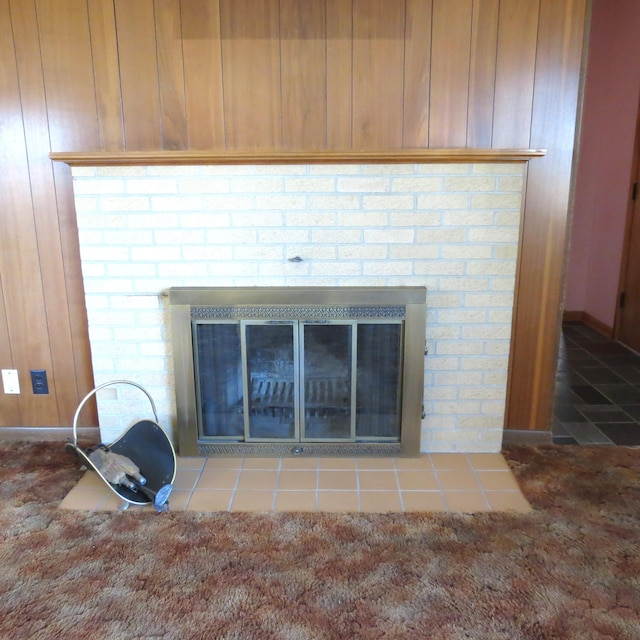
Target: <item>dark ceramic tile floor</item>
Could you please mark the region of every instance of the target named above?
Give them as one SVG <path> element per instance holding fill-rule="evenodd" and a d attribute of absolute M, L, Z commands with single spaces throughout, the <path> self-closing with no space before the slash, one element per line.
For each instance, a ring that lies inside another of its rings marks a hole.
<path fill-rule="evenodd" d="M 640 446 L 640 355 L 580 323 L 564 323 L 556 379 L 553 432 L 553 441 L 557 444 L 591 444 L 629 446 Z"/>

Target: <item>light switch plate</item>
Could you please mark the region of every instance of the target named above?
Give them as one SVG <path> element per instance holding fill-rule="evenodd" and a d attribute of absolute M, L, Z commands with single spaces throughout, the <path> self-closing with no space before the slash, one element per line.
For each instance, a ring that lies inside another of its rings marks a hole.
<path fill-rule="evenodd" d="M 20 392 L 19 380 L 18 375 L 18 371 L 14 369 L 2 369 L 2 379 L 4 391 L 5 394 L 19 394 Z"/>

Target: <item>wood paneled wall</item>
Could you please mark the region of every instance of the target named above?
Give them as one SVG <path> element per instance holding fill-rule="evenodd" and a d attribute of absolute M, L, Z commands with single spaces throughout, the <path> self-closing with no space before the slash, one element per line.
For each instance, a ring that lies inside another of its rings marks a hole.
<path fill-rule="evenodd" d="M 403 148 L 546 148 L 547 155 L 529 163 L 511 372 L 507 426 L 516 429 L 548 429 L 553 391 L 569 194 L 587 0 L 0 0 L 0 366 L 19 369 L 22 395 L 0 395 L 0 426 L 68 426 L 79 400 L 93 386 L 70 172 L 66 165 L 49 161 L 49 151 L 260 150 L 395 150 Z M 34 367 L 49 371 L 50 395 L 32 396 L 28 372 Z"/>

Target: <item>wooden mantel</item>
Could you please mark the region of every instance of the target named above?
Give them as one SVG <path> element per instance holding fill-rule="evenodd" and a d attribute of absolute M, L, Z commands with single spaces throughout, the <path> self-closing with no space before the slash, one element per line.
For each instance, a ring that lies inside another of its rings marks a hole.
<path fill-rule="evenodd" d="M 357 151 L 296 151 L 260 150 L 239 152 L 227 151 L 172 151 L 90 152 L 50 152 L 51 160 L 63 162 L 71 166 L 101 166 L 194 165 L 287 164 L 408 163 L 470 163 L 493 162 L 521 162 L 544 156 L 547 151 L 542 149 L 485 149 L 456 148 L 452 149 L 412 149 Z"/>

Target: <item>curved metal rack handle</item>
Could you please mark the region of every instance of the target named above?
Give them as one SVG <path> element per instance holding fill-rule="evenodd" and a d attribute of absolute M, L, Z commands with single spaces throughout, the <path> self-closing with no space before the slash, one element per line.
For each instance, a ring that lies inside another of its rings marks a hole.
<path fill-rule="evenodd" d="M 109 386 L 125 384 L 133 386 L 141 390 L 147 397 L 151 405 L 153 413 L 155 418 L 155 422 L 158 423 L 158 417 L 155 404 L 151 396 L 147 390 L 139 384 L 128 380 L 114 380 L 101 384 L 88 393 L 82 400 L 76 410 L 73 419 L 73 437 L 74 445 L 77 449 L 77 424 L 80 413 L 85 403 L 100 390 Z"/>

